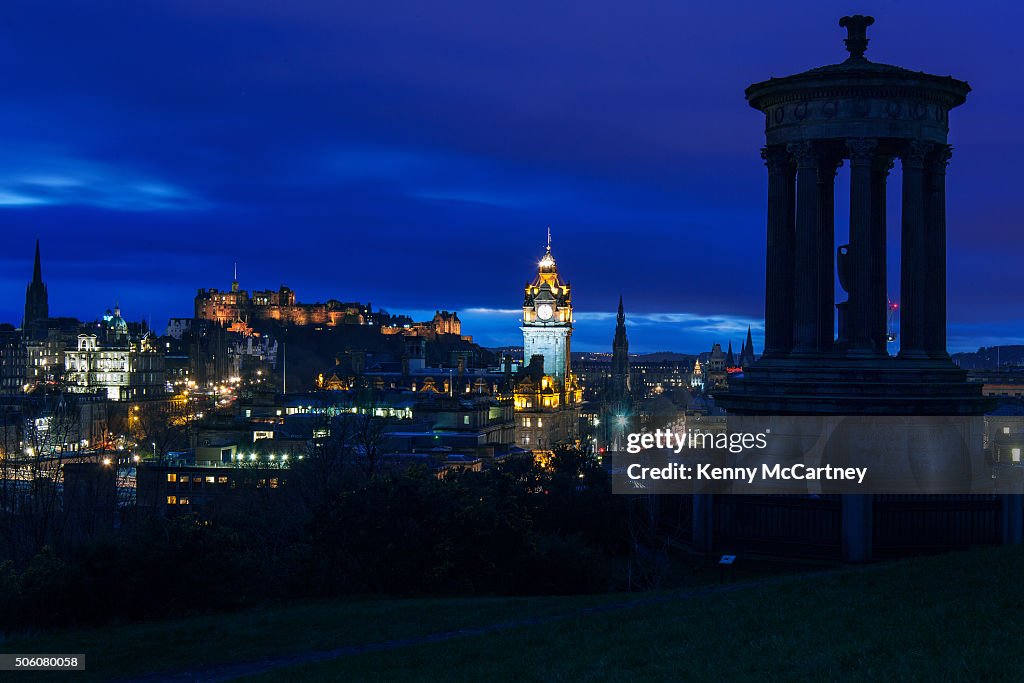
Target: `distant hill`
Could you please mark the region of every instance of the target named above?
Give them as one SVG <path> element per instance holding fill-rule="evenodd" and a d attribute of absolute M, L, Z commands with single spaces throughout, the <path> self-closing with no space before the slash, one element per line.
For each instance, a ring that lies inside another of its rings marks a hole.
<path fill-rule="evenodd" d="M 666 361 L 691 362 L 699 355 L 667 351 L 647 353 L 630 353 L 629 356 L 632 362 L 661 362 Z M 573 361 L 595 362 L 610 362 L 612 355 L 610 351 L 599 352 L 591 351 L 573 351 L 571 354 Z M 514 357 L 522 357 L 523 351 L 523 346 L 506 346 L 504 347 L 489 347 L 487 350 L 493 353 L 498 357 L 505 352 L 511 353 Z"/>
<path fill-rule="evenodd" d="M 698 356 L 695 354 L 689 354 L 667 351 L 656 352 L 643 354 L 630 354 L 631 359 L 641 362 L 686 361 L 691 361 Z"/>
<path fill-rule="evenodd" d="M 952 354 L 952 360 L 964 369 L 995 369 L 1009 365 L 1024 365 L 1024 345 L 1008 345 L 1004 346 L 982 347 L 977 351 Z"/>
<path fill-rule="evenodd" d="M 629 353 L 629 359 L 633 363 L 684 362 L 691 362 L 696 358 L 696 354 L 688 354 L 666 351 L 648 353 Z M 600 362 L 611 363 L 612 354 L 608 352 L 597 352 L 585 351 L 583 352 L 572 352 L 572 358 L 574 362 Z"/>

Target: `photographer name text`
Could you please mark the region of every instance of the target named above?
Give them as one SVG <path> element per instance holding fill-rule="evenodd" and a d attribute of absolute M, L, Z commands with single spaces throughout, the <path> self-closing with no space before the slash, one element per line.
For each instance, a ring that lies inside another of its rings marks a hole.
<path fill-rule="evenodd" d="M 632 481 L 661 480 L 687 481 L 691 480 L 755 482 L 759 479 L 764 480 L 855 480 L 858 484 L 862 484 L 867 473 L 867 467 L 808 466 L 803 464 L 785 466 L 778 464 L 763 464 L 759 467 L 727 467 L 704 464 L 686 465 L 674 463 L 658 467 L 651 467 L 633 463 L 626 468 L 627 477 Z"/>

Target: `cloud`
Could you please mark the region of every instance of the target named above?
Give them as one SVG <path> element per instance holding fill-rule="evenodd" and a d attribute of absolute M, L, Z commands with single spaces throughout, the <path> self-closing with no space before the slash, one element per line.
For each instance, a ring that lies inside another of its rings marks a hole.
<path fill-rule="evenodd" d="M 140 170 L 88 159 L 50 150 L 15 151 L 0 159 L 0 207 L 69 206 L 80 206 L 122 211 L 173 211 L 205 208 L 208 204 L 192 192 L 172 183 Z"/>
<path fill-rule="evenodd" d="M 760 347 L 762 336 L 763 322 L 758 319 L 732 315 L 705 315 L 686 312 L 667 312 L 631 313 L 627 311 L 626 320 L 631 352 L 648 352 L 669 350 L 697 352 L 709 349 L 714 342 L 728 344 L 731 339 L 741 344 L 750 326 L 755 342 L 755 349 Z M 464 334 L 473 335 L 477 342 L 487 346 L 522 345 L 522 335 L 519 328 L 522 309 L 471 307 L 459 311 Z M 574 311 L 575 327 L 573 333 L 573 349 L 583 351 L 610 350 L 616 313 L 608 311 Z M 413 315 L 426 313 L 417 311 Z"/>

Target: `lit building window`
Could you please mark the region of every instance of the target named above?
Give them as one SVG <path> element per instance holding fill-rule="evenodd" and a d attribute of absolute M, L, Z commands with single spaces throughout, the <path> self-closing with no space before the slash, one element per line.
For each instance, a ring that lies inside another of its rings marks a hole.
<path fill-rule="evenodd" d="M 1011 451 L 1011 457 L 1013 462 L 1021 462 L 1021 448 L 1013 448 Z"/>
<path fill-rule="evenodd" d="M 176 496 L 170 495 L 169 497 L 168 495 L 166 501 L 168 505 L 174 505 L 178 502 Z"/>
<path fill-rule="evenodd" d="M 168 473 L 167 476 L 167 482 L 176 482 L 178 476 L 174 473 Z"/>
<path fill-rule="evenodd" d="M 179 499 L 179 505 L 189 505 L 189 499 L 185 497 L 183 497 Z"/>

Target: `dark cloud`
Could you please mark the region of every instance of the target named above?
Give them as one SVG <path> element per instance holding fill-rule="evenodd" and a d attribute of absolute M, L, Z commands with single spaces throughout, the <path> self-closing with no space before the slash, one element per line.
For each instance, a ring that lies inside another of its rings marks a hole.
<path fill-rule="evenodd" d="M 611 310 L 623 292 L 631 311 L 755 321 L 762 313 L 765 174 L 758 157 L 762 120 L 741 97 L 746 84 L 844 58 L 837 10 L 826 3 L 530 2 L 236 2 L 235 1 L 8 3 L 0 29 L 5 105 L 0 112 L 0 213 L 8 239 L 0 315 L 18 320 L 33 238 L 41 236 L 53 311 L 91 318 L 118 296 L 129 316 L 187 315 L 197 286 L 225 286 L 237 260 L 245 287 L 292 285 L 302 299 L 353 298 L 402 309 L 514 307 L 552 224 L 560 267 L 573 281 L 580 311 Z M 1023 60 L 1016 35 L 1024 11 L 1017 3 L 981 3 L 965 16 L 961 2 L 859 3 L 845 9 L 876 14 L 869 57 L 968 79 L 976 90 L 951 119 L 956 153 L 949 174 L 950 317 L 956 345 L 1024 335 L 1018 261 L 1024 241 L 1015 172 L 1024 138 L 1016 119 L 1024 100 L 1017 78 Z M 667 319 L 631 330 L 636 348 L 703 349 L 709 334 Z M 500 342 L 502 331 L 481 316 L 481 334 Z M 581 337 L 605 345 L 597 319 Z"/>

